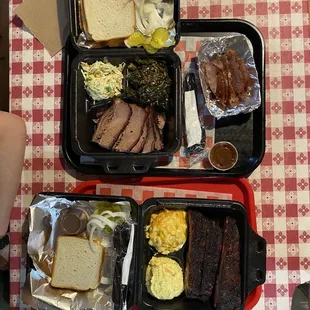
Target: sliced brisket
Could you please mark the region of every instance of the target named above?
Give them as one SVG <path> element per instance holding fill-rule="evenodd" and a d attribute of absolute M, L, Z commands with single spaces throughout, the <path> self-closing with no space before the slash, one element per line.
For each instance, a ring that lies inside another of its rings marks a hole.
<path fill-rule="evenodd" d="M 117 140 L 114 144 L 112 148 L 114 150 L 123 152 L 127 152 L 131 150 L 139 140 L 142 135 L 143 128 L 146 120 L 148 116 L 148 112 L 144 109 L 138 106 L 133 104 L 134 105 L 130 105 L 132 110 L 132 114 L 127 125 L 123 131 L 122 131 Z"/>
<path fill-rule="evenodd" d="M 165 125 L 165 115 L 163 114 L 157 114 L 155 111 L 154 113 L 154 124 L 155 142 L 155 149 L 159 151 L 163 149 L 164 145 L 163 144 L 163 129 Z"/>
<path fill-rule="evenodd" d="M 250 77 L 248 69 L 245 63 L 241 58 L 240 56 L 235 53 L 237 62 L 239 66 L 240 71 L 241 71 L 244 83 L 244 87 L 243 92 L 246 92 L 248 87 L 248 86 L 252 86 L 253 82 L 253 81 Z"/>
<path fill-rule="evenodd" d="M 106 110 L 100 115 L 98 115 L 98 118 L 100 118 L 96 121 L 97 125 L 96 130 L 92 138 L 92 142 L 99 143 L 102 136 L 104 132 L 105 126 L 114 116 L 114 112 L 115 108 L 112 104 L 112 106 Z"/>
<path fill-rule="evenodd" d="M 235 91 L 238 96 L 242 95 L 244 91 L 245 85 L 245 83 L 243 79 L 243 75 L 239 67 L 239 64 L 236 57 L 236 53 L 234 51 L 230 50 L 228 50 L 227 53 L 228 60 L 230 64 L 231 71 L 232 77 L 232 84 Z"/>
<path fill-rule="evenodd" d="M 159 151 L 163 148 L 162 137 L 160 133 L 159 129 L 156 124 L 154 121 L 153 126 L 155 141 L 155 148 L 158 152 Z"/>
<path fill-rule="evenodd" d="M 148 129 L 148 121 L 146 120 L 143 126 L 142 133 L 140 138 L 136 144 L 131 150 L 131 152 L 137 153 L 141 151 L 143 148 L 146 142 L 147 135 Z"/>
<path fill-rule="evenodd" d="M 222 59 L 222 56 L 216 56 L 212 61 L 212 62 L 216 68 L 217 80 L 218 84 L 217 89 L 217 93 L 215 93 L 217 99 L 220 100 L 220 104 L 224 106 L 226 106 L 229 96 L 228 79 L 228 75 L 227 68 L 224 63 Z"/>
<path fill-rule="evenodd" d="M 223 72 L 221 69 L 217 68 L 216 73 L 217 71 L 217 86 L 216 97 L 219 101 L 221 105 L 225 107 L 226 106 L 227 92 L 227 85 L 225 77 Z"/>
<path fill-rule="evenodd" d="M 156 123 L 158 128 L 159 128 L 161 134 L 162 136 L 163 129 L 165 125 L 166 119 L 166 118 L 165 114 L 163 114 L 157 113 L 157 123 Z"/>
<path fill-rule="evenodd" d="M 226 104 L 228 108 L 231 108 L 239 104 L 239 99 L 233 87 L 232 75 L 231 66 L 228 61 L 227 55 L 223 54 L 225 55 L 222 55 L 221 59 L 227 75 L 227 83 L 228 95 L 227 99 Z"/>
<path fill-rule="evenodd" d="M 241 297 L 240 262 L 240 244 L 239 233 L 236 220 L 229 217 L 225 217 L 223 239 L 222 249 L 215 290 L 214 307 L 218 310 L 237 310 L 241 309 Z"/>
<path fill-rule="evenodd" d="M 143 153 L 153 152 L 155 148 L 160 151 L 163 147 L 162 136 L 165 123 L 165 114 L 156 114 L 154 108 L 150 109 L 148 108 L 144 109 L 137 105 L 127 103 L 120 99 L 115 99 L 112 104 L 111 107 L 104 111 L 97 123 L 97 127 L 92 139 L 93 142 L 98 143 L 101 147 L 123 152 L 133 152 L 137 153 L 143 151 Z"/>
<path fill-rule="evenodd" d="M 146 141 L 143 148 L 143 153 L 149 153 L 154 151 L 155 145 L 155 137 L 153 125 L 154 120 L 152 118 L 151 112 L 150 114 L 147 121 L 148 127 Z"/>
<path fill-rule="evenodd" d="M 113 101 L 112 106 L 103 114 L 99 122 L 95 133 L 93 137 L 92 141 L 98 143 L 101 147 L 110 149 L 117 139 L 120 134 L 128 123 L 132 113 L 131 107 L 125 102 L 118 98 Z"/>
<path fill-rule="evenodd" d="M 234 50 L 228 49 L 225 53 L 220 55 L 218 54 L 214 55 L 210 60 L 206 60 L 201 63 L 201 69 L 203 73 L 202 80 L 209 88 L 217 100 L 219 107 L 226 109 L 238 106 L 249 86 L 252 86 L 254 82 L 250 75 L 247 65 L 243 60 Z"/>
<path fill-rule="evenodd" d="M 205 84 L 208 85 L 212 93 L 215 95 L 217 91 L 217 69 L 214 64 L 210 61 L 207 60 L 202 63 L 202 73 L 203 71 L 205 78 L 206 76 Z"/>

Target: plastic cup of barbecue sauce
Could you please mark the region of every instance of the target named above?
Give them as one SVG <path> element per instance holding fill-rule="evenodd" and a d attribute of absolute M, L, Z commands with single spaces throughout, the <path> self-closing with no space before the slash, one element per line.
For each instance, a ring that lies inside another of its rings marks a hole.
<path fill-rule="evenodd" d="M 209 161 L 212 166 L 216 169 L 222 171 L 226 171 L 234 167 L 238 160 L 238 152 L 236 148 L 229 142 L 223 141 L 225 142 L 219 142 L 214 144 L 210 150 L 208 156 Z"/>
<path fill-rule="evenodd" d="M 67 235 L 77 235 L 81 234 L 85 231 L 88 220 L 88 215 L 85 211 L 78 208 L 73 208 L 69 207 L 61 212 L 60 219 L 60 226 L 62 231 Z"/>

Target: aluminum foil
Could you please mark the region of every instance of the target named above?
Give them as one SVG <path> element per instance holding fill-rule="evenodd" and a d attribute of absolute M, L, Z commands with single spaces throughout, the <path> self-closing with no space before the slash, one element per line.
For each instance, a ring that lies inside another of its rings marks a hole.
<path fill-rule="evenodd" d="M 94 211 L 96 206 L 92 202 L 82 201 L 70 201 L 66 199 L 40 195 L 36 197 L 35 202 L 30 208 L 29 229 L 29 235 L 27 248 L 28 254 L 32 260 L 34 268 L 27 277 L 27 281 L 23 290 L 23 299 L 27 301 L 28 305 L 40 309 L 52 310 L 56 308 L 66 310 L 91 309 L 110 310 L 114 309 L 112 298 L 113 280 L 115 263 L 117 255 L 113 247 L 112 236 L 110 247 L 105 242 L 105 248 L 104 267 L 102 271 L 101 283 L 97 289 L 85 292 L 81 292 L 64 289 L 57 289 L 50 286 L 53 262 L 55 254 L 55 248 L 57 237 L 63 234 L 60 228 L 60 214 L 63 209 L 71 207 L 74 208 L 83 208 L 90 216 Z M 119 202 L 118 204 L 130 207 L 130 202 Z M 37 299 L 34 301 L 30 297 Z"/>
<path fill-rule="evenodd" d="M 242 101 L 238 106 L 231 109 L 223 110 L 217 105 L 218 100 L 214 99 L 212 94 L 208 87 L 204 82 L 204 74 L 200 69 L 199 71 L 200 79 L 205 98 L 207 108 L 209 109 L 211 115 L 219 119 L 220 118 L 235 115 L 242 113 L 249 113 L 258 108 L 261 104 L 261 98 L 260 85 L 253 55 L 253 48 L 251 43 L 247 37 L 240 34 L 232 35 L 220 37 L 209 37 L 203 40 L 198 54 L 198 65 L 200 66 L 203 61 L 211 58 L 217 54 L 223 54 L 229 49 L 236 51 L 239 56 L 243 59 L 248 68 L 250 76 L 253 80 L 253 86 L 248 87 L 247 91 L 244 96 Z"/>

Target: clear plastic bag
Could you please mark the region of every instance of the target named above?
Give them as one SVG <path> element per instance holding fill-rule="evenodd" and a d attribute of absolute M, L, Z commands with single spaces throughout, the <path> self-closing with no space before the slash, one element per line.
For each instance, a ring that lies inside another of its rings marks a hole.
<path fill-rule="evenodd" d="M 190 166 L 196 165 L 208 157 L 208 136 L 213 141 L 214 132 L 214 125 L 213 118 L 206 108 L 203 92 L 201 87 L 198 69 L 194 67 L 191 67 L 185 71 L 183 76 L 184 94 L 184 128 L 184 135 L 186 139 L 186 154 L 190 161 Z"/>

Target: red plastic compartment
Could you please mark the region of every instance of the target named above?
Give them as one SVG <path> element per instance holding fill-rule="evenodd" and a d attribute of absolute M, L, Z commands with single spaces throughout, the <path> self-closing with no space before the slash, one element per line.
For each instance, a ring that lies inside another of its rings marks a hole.
<path fill-rule="evenodd" d="M 96 194 L 96 185 L 104 183 L 109 184 L 121 184 L 141 186 L 146 186 L 162 188 L 173 188 L 177 189 L 223 193 L 228 193 L 232 194 L 232 200 L 240 202 L 245 206 L 247 210 L 249 223 L 253 230 L 257 232 L 254 195 L 253 191 L 247 179 L 242 178 L 238 179 L 232 178 L 181 178 L 157 177 L 145 177 L 143 178 L 125 178 L 121 180 L 119 179 L 107 178 L 103 180 L 96 180 L 84 182 L 75 188 L 73 192 L 83 194 Z M 251 309 L 256 305 L 260 298 L 262 291 L 262 286 L 257 286 L 247 298 L 245 308 L 247 310 Z"/>

